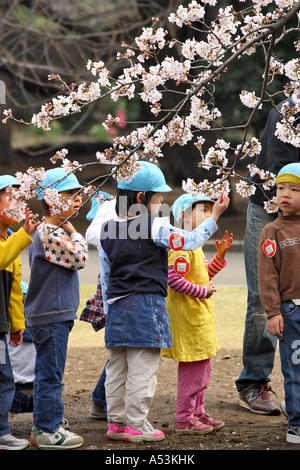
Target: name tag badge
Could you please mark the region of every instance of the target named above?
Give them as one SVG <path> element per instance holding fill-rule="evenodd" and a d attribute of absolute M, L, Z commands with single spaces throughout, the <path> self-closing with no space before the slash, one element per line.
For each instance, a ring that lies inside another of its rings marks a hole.
<path fill-rule="evenodd" d="M 74 251 L 76 250 L 75 246 L 69 237 L 65 236 L 62 237 L 63 242 L 70 251 Z"/>
<path fill-rule="evenodd" d="M 177 233 L 172 233 L 170 237 L 169 238 L 169 242 L 170 246 L 173 250 L 177 251 L 181 250 L 184 246 L 185 242 L 184 237 L 180 235 Z"/>
<path fill-rule="evenodd" d="M 190 264 L 184 257 L 180 256 L 176 258 L 174 262 L 174 270 L 175 270 L 177 274 L 185 276 L 189 271 L 190 269 Z"/>
<path fill-rule="evenodd" d="M 271 258 L 275 255 L 276 251 L 276 244 L 274 240 L 273 240 L 268 239 L 264 241 L 263 246 L 263 251 L 265 255 L 269 258 Z"/>

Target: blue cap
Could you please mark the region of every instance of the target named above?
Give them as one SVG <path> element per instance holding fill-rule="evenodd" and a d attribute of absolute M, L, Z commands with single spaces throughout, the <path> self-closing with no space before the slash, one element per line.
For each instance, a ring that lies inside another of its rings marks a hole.
<path fill-rule="evenodd" d="M 281 169 L 278 174 L 275 181 L 277 185 L 282 182 L 286 182 L 295 184 L 300 185 L 300 163 L 290 163 L 281 168 Z"/>
<path fill-rule="evenodd" d="M 173 190 L 166 184 L 165 178 L 162 172 L 159 167 L 152 163 L 144 161 L 139 161 L 141 168 L 135 176 L 131 178 L 129 182 L 122 180 L 117 182 L 117 187 L 121 189 L 146 192 L 150 191 L 155 192 L 168 192 Z"/>
<path fill-rule="evenodd" d="M 20 184 L 15 177 L 14 177 L 10 175 L 1 175 L 0 178 L 0 190 L 2 190 L 10 186 L 20 186 Z"/>
<path fill-rule="evenodd" d="M 108 193 L 102 191 L 98 191 L 95 196 L 92 197 L 91 200 L 92 205 L 90 210 L 86 216 L 86 219 L 90 221 L 92 221 L 95 217 L 98 210 L 100 206 L 106 199 L 102 201 L 101 200 L 99 205 L 98 199 L 100 195 L 105 196 L 103 197 L 111 199 L 113 196 Z"/>
<path fill-rule="evenodd" d="M 199 194 L 198 196 L 193 198 L 193 197 L 187 194 L 184 194 L 177 198 L 173 204 L 172 210 L 174 218 L 178 223 L 181 219 L 181 212 L 187 210 L 188 208 L 196 203 L 201 202 L 208 202 L 212 203 L 216 202 L 203 194 Z"/>
<path fill-rule="evenodd" d="M 56 169 L 47 170 L 45 178 L 43 182 L 45 189 L 52 188 L 50 189 L 55 189 L 59 192 L 66 191 L 74 189 L 81 189 L 82 187 L 79 182 L 76 176 L 72 173 L 68 174 L 61 168 L 54 168 Z M 38 199 L 41 200 L 44 198 L 43 191 L 38 191 Z"/>

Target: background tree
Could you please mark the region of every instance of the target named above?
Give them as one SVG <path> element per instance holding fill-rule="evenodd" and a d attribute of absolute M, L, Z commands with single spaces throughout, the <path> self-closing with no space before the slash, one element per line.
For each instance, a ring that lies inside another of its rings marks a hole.
<path fill-rule="evenodd" d="M 88 61 L 87 68 L 94 78 L 90 83 L 68 84 L 60 74 L 51 75 L 63 89 L 63 93 L 42 106 L 41 111 L 33 116 L 32 124 L 48 131 L 54 122 L 66 116 L 78 116 L 91 105 L 111 97 L 114 103 L 124 99 L 131 101 L 135 97 L 148 106 L 148 113 L 143 114 L 139 122 L 127 122 L 129 127 L 126 133 L 115 136 L 110 147 L 98 152 L 96 164 L 100 168 L 112 168 L 103 175 L 103 183 L 110 177 L 127 178 L 136 172 L 140 152 L 158 158 L 178 147 L 187 153 L 185 167 L 190 159 L 189 148 L 197 148 L 201 169 L 212 169 L 219 178 L 212 182 L 205 180 L 199 183 L 190 178 L 182 185 L 189 193 L 206 190 L 213 196 L 230 191 L 229 179 L 236 176 L 242 162 L 246 162 L 260 151 L 259 140 L 253 136 L 252 127 L 255 117 L 267 103 L 275 107 L 281 93 L 296 96 L 294 108 L 284 108 L 282 125 L 278 127 L 278 137 L 299 147 L 299 124 L 294 117 L 299 110 L 300 67 L 298 58 L 287 60 L 281 57 L 281 46 L 288 41 L 295 57 L 299 51 L 299 18 L 300 2 L 277 0 L 256 0 L 252 2 L 235 2 L 240 8 L 236 10 L 232 4 L 218 9 L 216 0 L 202 0 L 201 4 L 193 1 L 186 6 L 180 5 L 177 11 L 169 15 L 170 31 L 162 28 L 157 18 L 153 18 L 151 26 L 143 29 L 132 45 L 125 43 L 116 56 L 122 71 L 114 75 L 102 61 Z M 227 98 L 226 106 L 220 98 L 227 88 L 227 82 L 243 64 L 252 65 L 252 76 L 256 79 L 258 92 L 244 88 L 244 83 L 239 84 L 238 96 L 244 107 L 244 112 L 240 114 Z M 63 166 L 71 172 L 83 167 L 77 162 L 71 164 L 66 157 L 67 151 L 57 152 L 54 160 L 63 160 Z M 102 127 L 108 131 L 120 123 L 119 118 L 109 115 Z M 242 180 L 238 185 L 239 193 L 247 197 L 253 189 Z M 284 76 L 284 90 L 274 85 L 276 76 Z M 217 138 L 215 145 L 207 147 L 207 135 L 213 133 Z M 272 175 L 263 174 L 262 179 L 266 187 L 273 182 Z M 171 37 L 170 30 L 183 27 L 189 31 L 177 32 Z M 18 120 L 10 110 L 6 110 L 6 119 Z M 226 114 L 229 105 L 232 111 Z M 231 137 L 234 142 L 226 140 Z"/>
<path fill-rule="evenodd" d="M 159 16 L 162 24 L 166 24 L 169 12 L 180 4 L 180 0 L 113 0 L 87 0 L 83 2 L 79 0 L 52 1 L 42 0 L 1 0 L 0 7 L 0 78 L 6 85 L 6 105 L 14 108 L 16 116 L 29 119 L 48 98 L 61 93 L 60 84 L 48 81 L 48 74 L 59 73 L 67 83 L 80 83 L 91 78 L 86 68 L 87 59 L 105 61 L 113 76 L 118 72 L 119 64 L 115 59 L 117 52 L 121 50 L 122 41 L 131 44 L 140 29 L 152 23 L 152 16 Z M 0 133 L 1 150 L 0 155 L 0 164 L 10 165 L 15 162 L 10 144 L 8 129 L 1 128 Z M 89 113 L 85 113 L 80 123 L 82 127 L 85 120 L 90 127 L 100 113 L 95 107 Z M 68 125 L 68 135 L 75 133 L 79 126 L 78 122 L 71 121 L 71 126 Z M 28 150 L 28 153 L 42 155 L 43 151 L 36 152 Z"/>

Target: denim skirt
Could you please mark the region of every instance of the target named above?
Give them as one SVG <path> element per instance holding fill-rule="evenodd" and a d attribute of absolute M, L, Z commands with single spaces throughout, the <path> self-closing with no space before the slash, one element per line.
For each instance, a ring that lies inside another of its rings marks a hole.
<path fill-rule="evenodd" d="M 172 341 L 165 299 L 163 296 L 155 294 L 144 294 L 133 294 L 119 299 L 109 306 L 105 326 L 105 347 L 110 348 L 120 346 L 165 348 L 172 347 Z"/>

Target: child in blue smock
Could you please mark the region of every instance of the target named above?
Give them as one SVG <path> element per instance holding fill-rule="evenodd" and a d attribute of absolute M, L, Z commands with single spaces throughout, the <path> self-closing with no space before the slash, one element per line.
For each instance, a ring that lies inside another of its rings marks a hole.
<path fill-rule="evenodd" d="M 168 315 L 165 300 L 167 293 L 168 267 L 168 250 L 172 248 L 179 249 L 184 246 L 186 250 L 193 250 L 201 246 L 217 229 L 216 223 L 219 217 L 227 208 L 229 201 L 227 197 L 221 198 L 216 202 L 211 216 L 192 232 L 176 229 L 169 222 L 169 217 L 157 217 L 163 200 L 162 193 L 171 191 L 160 169 L 154 164 L 147 162 L 139 162 L 140 169 L 132 179 L 117 182 L 116 206 L 117 217 L 103 223 L 101 231 L 100 258 L 100 269 L 104 310 L 107 316 L 105 326 L 105 343 L 109 359 L 107 366 L 106 390 L 107 412 L 109 423 L 107 437 L 111 439 L 121 439 L 132 442 L 164 440 L 164 433 L 160 430 L 152 427 L 147 418 L 155 392 L 161 348 L 167 348 L 172 346 Z"/>

